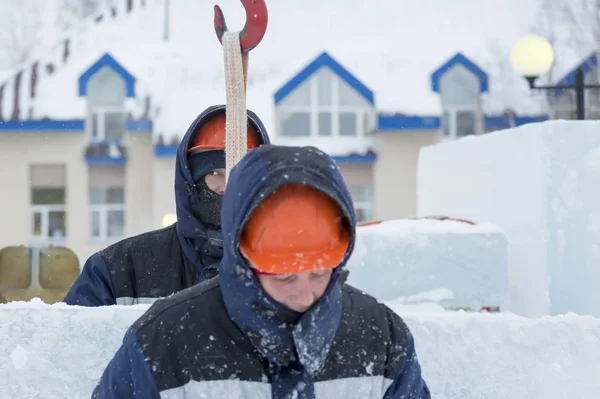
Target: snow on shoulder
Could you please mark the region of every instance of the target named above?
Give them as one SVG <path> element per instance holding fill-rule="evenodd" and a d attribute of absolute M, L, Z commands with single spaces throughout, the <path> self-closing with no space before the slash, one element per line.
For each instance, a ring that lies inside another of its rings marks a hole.
<path fill-rule="evenodd" d="M 423 373 L 434 398 L 457 399 L 484 397 L 488 399 L 514 398 L 547 399 L 569 398 L 588 399 L 597 398 L 600 391 L 600 364 L 600 319 L 574 315 L 530 319 L 508 314 L 487 314 L 456 312 L 420 313 L 398 309 L 391 305 L 411 327 Z M 147 309 L 147 305 L 88 308 L 61 304 L 47 305 L 38 300 L 26 303 L 22 302 L 0 305 L 0 374 L 3 382 L 0 386 L 0 398 L 38 399 L 89 398 L 104 369 L 120 345 L 126 329 Z"/>

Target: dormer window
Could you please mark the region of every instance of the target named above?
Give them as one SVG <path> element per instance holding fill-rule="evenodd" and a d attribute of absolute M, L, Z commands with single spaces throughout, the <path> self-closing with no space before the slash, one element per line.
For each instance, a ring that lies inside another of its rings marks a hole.
<path fill-rule="evenodd" d="M 488 91 L 488 75 L 462 54 L 458 53 L 435 71 L 431 75 L 433 91 L 439 93 L 442 107 L 442 135 L 444 140 L 450 140 L 466 136 L 483 133 L 483 117 L 481 107 L 481 94 Z"/>
<path fill-rule="evenodd" d="M 371 92 L 354 78 L 330 57 L 324 53 L 281 89 L 276 93 L 276 107 L 277 131 L 279 136 L 288 138 L 301 137 L 360 137 L 369 135 L 374 131 L 375 117 L 374 106 Z M 302 81 L 295 81 L 301 77 Z M 305 72 L 309 73 L 307 78 Z"/>
<path fill-rule="evenodd" d="M 440 94 L 442 103 L 443 113 L 442 125 L 444 138 L 449 139 L 453 139 L 480 133 L 479 132 L 477 120 L 481 118 L 480 111 L 479 79 L 462 65 L 456 65 L 440 79 Z"/>
<path fill-rule="evenodd" d="M 92 141 L 115 140 L 122 140 L 125 129 L 125 102 L 126 92 L 125 83 L 121 77 L 111 68 L 105 66 L 89 79 L 87 96 L 88 100 L 88 130 Z"/>
<path fill-rule="evenodd" d="M 126 117 L 125 98 L 135 98 L 135 87 L 136 79 L 120 64 L 109 54 L 105 54 L 79 76 L 79 96 L 87 97 L 87 107 L 86 128 L 91 141 L 118 141 L 122 139 L 125 132 Z"/>

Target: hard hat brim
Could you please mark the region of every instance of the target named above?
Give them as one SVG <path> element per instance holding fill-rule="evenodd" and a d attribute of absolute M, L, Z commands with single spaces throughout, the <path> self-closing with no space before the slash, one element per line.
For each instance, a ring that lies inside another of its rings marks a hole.
<path fill-rule="evenodd" d="M 251 266 L 261 272 L 272 274 L 294 274 L 309 273 L 324 270 L 334 269 L 342 263 L 346 255 L 349 245 L 349 237 L 345 235 L 340 238 L 339 244 L 324 251 L 297 253 L 293 255 L 287 254 L 282 254 L 264 253 L 256 251 L 240 243 L 239 247 L 242 254 L 251 264 Z"/>
<path fill-rule="evenodd" d="M 188 153 L 197 153 L 205 151 L 221 150 L 225 151 L 225 146 L 219 146 L 197 145 L 199 146 L 195 146 L 188 149 Z"/>

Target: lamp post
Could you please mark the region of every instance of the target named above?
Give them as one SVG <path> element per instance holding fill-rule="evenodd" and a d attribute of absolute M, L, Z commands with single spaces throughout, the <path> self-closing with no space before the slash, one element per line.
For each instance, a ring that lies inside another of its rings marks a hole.
<path fill-rule="evenodd" d="M 586 85 L 584 81 L 584 70 L 580 67 L 576 70 L 575 85 L 558 85 L 536 86 L 535 82 L 538 77 L 548 72 L 554 63 L 554 52 L 549 42 L 543 38 L 535 35 L 527 35 L 517 41 L 511 50 L 510 55 L 510 61 L 514 69 L 528 81 L 530 89 L 551 91 L 562 90 L 575 90 L 576 98 L 576 109 L 577 119 L 581 120 L 585 119 L 585 89 L 600 89 L 600 85 Z"/>

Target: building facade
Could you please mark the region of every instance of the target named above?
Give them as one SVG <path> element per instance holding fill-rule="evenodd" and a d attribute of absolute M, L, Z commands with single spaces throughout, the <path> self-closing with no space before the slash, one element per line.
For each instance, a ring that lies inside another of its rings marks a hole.
<path fill-rule="evenodd" d="M 109 54 L 105 54 L 78 76 L 79 95 L 85 102 L 85 115 L 76 120 L 8 120 L 0 122 L 0 158 L 4 167 L 0 183 L 6 190 L 0 201 L 6 228 L 0 229 L 0 246 L 68 246 L 82 260 L 111 243 L 126 237 L 161 227 L 175 212 L 173 185 L 177 144 L 154 140 L 152 120 L 131 119 L 128 109 L 128 99 L 136 96 L 136 78 Z M 438 116 L 412 116 L 381 114 L 375 106 L 375 94 L 328 54 L 323 53 L 281 87 L 273 96 L 276 130 L 271 132 L 274 142 L 285 145 L 314 145 L 333 154 L 350 188 L 359 220 L 388 219 L 414 216 L 416 209 L 416 166 L 420 148 L 439 142 L 509 126 L 509 117 L 488 118 L 482 115 L 478 96 L 487 90 L 487 76 L 463 56 L 459 54 L 432 74 L 432 90 L 440 93 L 445 114 Z M 522 124 L 546 118 L 517 118 L 513 123 Z"/>
<path fill-rule="evenodd" d="M 73 49 L 73 41 L 65 40 L 51 63 L 34 62 L 0 85 L 0 188 L 0 210 L 4 227 L 0 229 L 0 248 L 11 246 L 65 246 L 72 249 L 82 263 L 94 252 L 118 240 L 172 223 L 175 212 L 174 189 L 175 157 L 178 141 L 160 134 L 155 127 L 166 111 L 153 112 L 162 99 L 150 96 L 153 86 L 165 83 L 142 78 L 141 66 L 156 61 L 141 51 L 134 63 L 125 62 L 110 51 L 88 51 L 80 58 Z M 484 99 L 493 95 L 491 76 L 466 55 L 457 53 L 430 71 L 426 71 L 430 87 L 422 87 L 422 93 L 402 93 L 392 87 L 369 88 L 363 81 L 370 81 L 371 76 L 358 76 L 328 52 L 323 52 L 297 66 L 298 73 L 277 76 L 278 86 L 261 99 L 268 106 L 259 113 L 269 127 L 273 143 L 285 145 L 313 145 L 332 155 L 349 185 L 359 220 L 380 220 L 411 217 L 416 214 L 417 164 L 420 148 L 437 143 L 547 119 L 547 115 L 519 115 L 512 111 L 500 114 L 487 113 Z M 440 113 L 411 114 L 379 107 L 377 99 L 384 89 L 398 96 L 436 96 Z M 558 93 L 548 117 L 573 118 L 574 102 Z M 588 81 L 598 82 L 597 58 L 595 54 L 583 61 Z M 45 115 L 32 107 L 44 89 L 47 96 L 57 92 L 55 103 L 44 104 Z M 59 92 L 66 89 L 60 85 L 77 88 L 76 98 L 63 104 Z M 597 98 L 589 98 L 589 116 L 595 116 Z M 181 117 L 190 123 L 197 115 L 191 113 Z M 562 79 L 567 82 L 575 75 L 571 72 Z"/>

